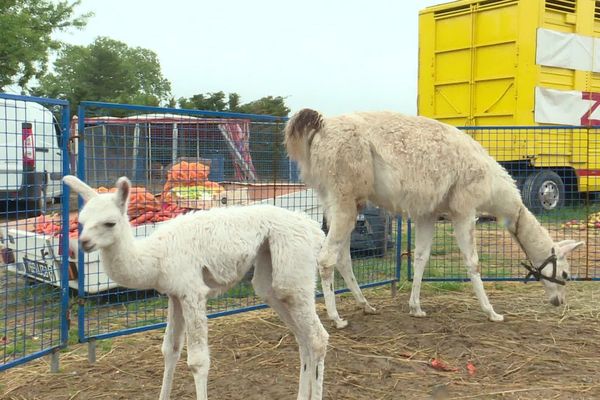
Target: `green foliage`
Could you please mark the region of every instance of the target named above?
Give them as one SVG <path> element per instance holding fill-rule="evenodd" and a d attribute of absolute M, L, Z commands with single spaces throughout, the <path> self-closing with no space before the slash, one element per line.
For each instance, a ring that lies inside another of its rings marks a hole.
<path fill-rule="evenodd" d="M 222 90 L 218 92 L 203 94 L 197 94 L 187 99 L 183 97 L 179 99 L 179 104 L 181 108 L 186 109 L 194 109 L 214 111 L 223 111 L 227 109 L 227 104 L 225 100 L 225 94 Z"/>
<path fill-rule="evenodd" d="M 74 111 L 81 100 L 99 101 L 157 106 L 161 103 L 169 104 L 172 100 L 170 96 L 170 82 L 163 77 L 158 57 L 153 51 L 138 47 L 134 48 L 128 47 L 125 43 L 105 37 L 99 37 L 91 44 L 87 46 L 65 46 L 60 52 L 54 66 L 54 73 L 47 74 L 40 78 L 40 84 L 34 91 L 36 95 L 68 99 Z"/>
<path fill-rule="evenodd" d="M 241 96 L 239 94 L 235 93 L 230 93 L 228 96 L 228 110 L 238 110 L 240 105 Z"/>
<path fill-rule="evenodd" d="M 189 98 L 182 97 L 178 99 L 179 106 L 184 109 L 193 109 L 215 111 L 224 111 L 278 116 L 287 117 L 290 110 L 285 104 L 285 98 L 281 96 L 267 96 L 241 105 L 241 96 L 236 93 L 229 93 L 226 101 L 226 94 L 222 91 L 204 94 L 197 94 Z"/>
<path fill-rule="evenodd" d="M 61 42 L 53 39 L 52 34 L 57 31 L 64 31 L 71 27 L 80 28 L 85 25 L 90 14 L 86 14 L 78 17 L 73 17 L 75 7 L 79 5 L 80 1 L 26 0 L 1 0 L 0 5 L 0 30 L 1 34 L 0 47 L 0 92 L 5 86 L 16 83 L 24 89 L 32 78 L 42 76 L 46 71 L 49 52 L 60 48 Z"/>
<path fill-rule="evenodd" d="M 241 105 L 236 111 L 245 113 L 256 114 L 263 114 L 283 117 L 288 116 L 290 110 L 285 104 L 285 99 L 280 96 L 275 97 L 271 96 L 269 96 Z"/>

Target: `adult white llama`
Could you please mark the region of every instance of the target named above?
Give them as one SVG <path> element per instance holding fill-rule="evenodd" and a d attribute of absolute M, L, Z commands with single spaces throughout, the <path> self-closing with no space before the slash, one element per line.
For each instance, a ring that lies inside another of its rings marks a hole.
<path fill-rule="evenodd" d="M 351 233 L 355 225 L 357 210 L 369 201 L 394 213 L 405 213 L 411 216 L 416 225 L 416 246 L 414 262 L 414 277 L 409 304 L 411 316 L 421 317 L 426 315 L 420 307 L 420 289 L 424 268 L 429 258 L 434 232 L 434 224 L 440 214 L 448 215 L 453 224 L 455 235 L 469 272 L 475 293 L 483 310 L 491 321 L 503 321 L 503 316 L 495 313 L 482 284 L 474 235 L 477 211 L 489 213 L 502 221 L 535 267 L 531 267 L 534 277 L 542 281 L 551 303 L 558 306 L 565 300 L 565 281 L 569 279 L 570 266 L 565 256 L 583 243 L 570 240 L 554 243 L 549 234 L 523 204 L 513 179 L 484 149 L 478 142 L 456 128 L 428 118 L 406 116 L 391 112 L 369 112 L 349 114 L 326 119 L 317 111 L 303 108 L 288 121 L 285 131 L 285 143 L 289 156 L 299 164 L 303 181 L 316 189 L 325 208 L 330 228 L 319 258 L 322 279 L 332 283 L 333 270 L 336 265 L 358 302 L 368 314 L 374 312 L 359 289 L 352 270 L 349 250 Z M 339 328 L 348 324 L 337 315 L 332 287 L 322 282 L 329 316 Z"/>
<path fill-rule="evenodd" d="M 256 291 L 277 313 L 294 334 L 299 345 L 301 363 L 298 399 L 309 400 L 321 399 L 328 334 L 321 324 L 315 309 L 315 285 L 318 253 L 325 236 L 316 222 L 303 215 L 272 206 L 262 205 L 210 210 L 183 215 L 159 227 L 148 237 L 135 240 L 126 213 L 131 184 L 127 178 L 121 178 L 116 182 L 117 192 L 113 194 L 97 194 L 94 190 L 74 176 L 65 176 L 63 181 L 81 195 L 86 202 L 79 216 L 79 222 L 83 227 L 80 238 L 80 246 L 87 252 L 99 250 L 102 263 L 109 277 L 122 286 L 139 289 L 153 289 L 168 295 L 168 311 L 167 326 L 162 348 L 165 365 L 160 399 L 169 399 L 175 366 L 179 358 L 184 339 L 187 334 L 188 364 L 194 377 L 197 399 L 207 399 L 207 377 L 209 369 L 209 351 L 207 337 L 206 300 L 222 293 L 238 282 L 254 264 L 255 269 L 252 282 Z"/>

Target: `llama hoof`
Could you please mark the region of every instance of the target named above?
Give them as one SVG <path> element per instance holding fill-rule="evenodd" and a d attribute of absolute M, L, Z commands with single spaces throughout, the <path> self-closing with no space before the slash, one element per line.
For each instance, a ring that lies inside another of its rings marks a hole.
<path fill-rule="evenodd" d="M 368 304 L 366 304 L 363 306 L 363 310 L 364 314 L 371 315 L 379 314 L 379 312 L 374 308 Z"/>
<path fill-rule="evenodd" d="M 488 316 L 488 319 L 493 322 L 500 322 L 504 321 L 504 316 L 499 314 L 493 313 Z"/>
<path fill-rule="evenodd" d="M 421 318 L 426 317 L 426 312 L 425 312 L 421 310 L 411 310 L 410 313 L 410 315 L 414 317 Z"/>
<path fill-rule="evenodd" d="M 348 321 L 346 320 L 341 319 L 334 321 L 337 329 L 343 329 L 348 326 Z"/>

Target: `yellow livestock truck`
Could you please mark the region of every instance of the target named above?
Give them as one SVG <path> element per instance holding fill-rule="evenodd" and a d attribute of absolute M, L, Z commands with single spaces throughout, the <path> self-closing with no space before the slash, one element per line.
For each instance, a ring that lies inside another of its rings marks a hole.
<path fill-rule="evenodd" d="M 600 1 L 588 0 L 458 0 L 422 9 L 419 16 L 419 58 L 418 113 L 465 129 L 489 151 L 491 155 L 508 169 L 518 182 L 525 202 L 530 208 L 538 211 L 549 210 L 562 206 L 566 197 L 595 196 L 600 192 L 600 129 L 594 129 L 600 125 Z"/>

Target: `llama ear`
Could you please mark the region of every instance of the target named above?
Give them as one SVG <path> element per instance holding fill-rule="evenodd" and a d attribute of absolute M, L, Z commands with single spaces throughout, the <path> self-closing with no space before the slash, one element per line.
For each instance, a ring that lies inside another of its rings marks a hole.
<path fill-rule="evenodd" d="M 566 257 L 569 253 L 581 246 L 585 244 L 582 240 L 578 242 L 574 240 L 568 239 L 557 243 L 558 247 L 558 255 L 561 259 L 562 258 Z"/>
<path fill-rule="evenodd" d="M 98 196 L 97 192 L 92 189 L 92 188 L 76 177 L 72 175 L 67 175 L 62 178 L 63 182 L 76 192 L 81 195 L 85 202 L 89 201 L 92 198 Z"/>
<path fill-rule="evenodd" d="M 127 177 L 120 177 L 117 181 L 116 186 L 117 190 L 116 195 L 116 201 L 122 213 L 125 214 L 127 210 L 127 204 L 130 192 L 131 187 L 131 183 Z"/>

